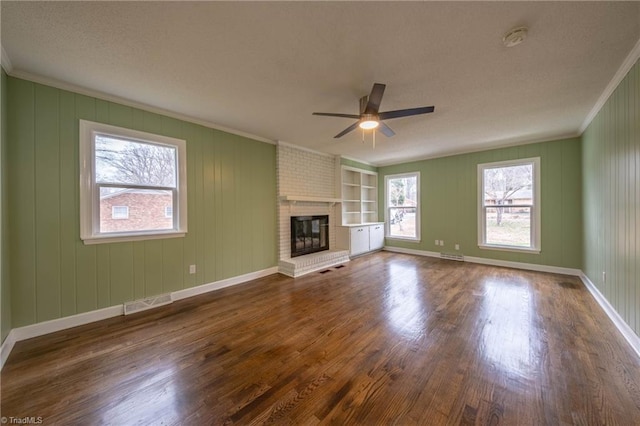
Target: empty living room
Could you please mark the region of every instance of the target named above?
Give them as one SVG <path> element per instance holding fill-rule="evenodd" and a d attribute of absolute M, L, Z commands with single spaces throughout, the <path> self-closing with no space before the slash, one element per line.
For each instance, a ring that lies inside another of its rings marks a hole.
<path fill-rule="evenodd" d="M 8 424 L 79 425 L 383 425 L 640 425 L 640 1 L 510 2 L 354 1 L 179 1 L 4 1 L 0 2 L 0 423 Z"/>

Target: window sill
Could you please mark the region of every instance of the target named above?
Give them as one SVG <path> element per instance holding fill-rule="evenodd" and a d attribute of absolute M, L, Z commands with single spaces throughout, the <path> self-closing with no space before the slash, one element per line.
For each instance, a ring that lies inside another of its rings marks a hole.
<path fill-rule="evenodd" d="M 477 246 L 481 249 L 501 251 L 515 252 L 536 254 L 540 254 L 541 249 L 535 248 L 529 248 L 509 246 L 490 245 L 480 244 Z"/>
<path fill-rule="evenodd" d="M 146 234 L 130 234 L 122 235 L 94 236 L 83 238 L 84 245 L 89 245 L 109 243 L 140 241 L 160 239 L 185 237 L 186 232 L 180 231 L 169 231 L 169 232 Z"/>

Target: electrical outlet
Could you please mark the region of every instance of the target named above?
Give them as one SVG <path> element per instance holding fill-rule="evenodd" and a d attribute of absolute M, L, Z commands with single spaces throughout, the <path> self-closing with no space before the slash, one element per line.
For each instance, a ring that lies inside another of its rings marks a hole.
<path fill-rule="evenodd" d="M 439 244 L 439 240 L 435 240 L 435 245 L 438 246 Z"/>
<path fill-rule="evenodd" d="M 196 272 L 196 265 L 194 264 L 195 265 L 190 265 L 189 268 L 189 273 L 191 274 L 195 274 Z"/>
<path fill-rule="evenodd" d="M 602 280 L 603 284 L 606 283 L 606 273 L 604 270 L 602 273 Z"/>
<path fill-rule="evenodd" d="M 442 240 L 440 240 L 440 246 L 444 246 L 444 241 Z"/>
<path fill-rule="evenodd" d="M 460 248 L 459 244 L 455 244 L 455 250 L 459 250 Z"/>

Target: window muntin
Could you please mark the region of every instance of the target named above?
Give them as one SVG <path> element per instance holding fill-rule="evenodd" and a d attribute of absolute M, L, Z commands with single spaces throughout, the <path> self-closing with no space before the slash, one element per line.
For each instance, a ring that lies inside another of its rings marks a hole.
<path fill-rule="evenodd" d="M 420 194 L 419 190 L 420 176 L 418 172 L 412 173 L 385 176 L 385 214 L 386 236 L 390 238 L 416 240 L 420 240 Z"/>
<path fill-rule="evenodd" d="M 88 121 L 80 120 L 81 194 L 81 237 L 86 244 L 114 241 L 125 241 L 182 236 L 186 233 L 186 141 Z M 119 220 L 115 224 L 114 207 L 127 206 L 127 221 Z M 166 217 L 167 205 L 171 207 L 171 216 Z"/>
<path fill-rule="evenodd" d="M 479 209 L 478 232 L 478 243 L 481 248 L 521 251 L 540 252 L 540 212 L 539 158 L 528 159 L 482 164 L 478 165 Z"/>

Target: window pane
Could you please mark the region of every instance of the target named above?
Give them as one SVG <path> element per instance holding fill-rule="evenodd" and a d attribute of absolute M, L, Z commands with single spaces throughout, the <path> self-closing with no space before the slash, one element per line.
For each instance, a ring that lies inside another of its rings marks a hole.
<path fill-rule="evenodd" d="M 533 201 L 532 191 L 533 177 L 533 164 L 526 164 L 515 166 L 484 169 L 484 199 L 485 205 L 525 204 L 532 205 Z"/>
<path fill-rule="evenodd" d="M 127 206 L 112 206 L 112 219 L 127 219 L 129 214 Z"/>
<path fill-rule="evenodd" d="M 153 186 L 176 187 L 176 148 L 167 146 L 133 141 L 99 134 L 95 138 L 95 153 L 96 183 L 116 183 Z"/>
<path fill-rule="evenodd" d="M 389 230 L 390 236 L 416 238 L 416 208 L 389 208 Z"/>
<path fill-rule="evenodd" d="M 531 208 L 527 207 L 511 208 L 513 207 L 489 207 L 485 209 L 486 213 L 486 244 L 495 245 L 523 247 L 531 247 Z"/>
<path fill-rule="evenodd" d="M 167 206 L 173 206 L 173 192 L 168 190 L 149 190 L 103 187 L 100 191 L 100 233 L 157 230 L 169 230 L 174 228 L 172 217 L 165 216 Z M 116 218 L 117 211 L 120 216 Z M 126 211 L 127 215 L 122 214 Z"/>
<path fill-rule="evenodd" d="M 418 205 L 417 200 L 417 176 L 412 176 L 410 177 L 406 177 L 389 179 L 388 184 L 388 194 L 389 198 L 388 202 L 388 206 L 393 206 L 414 207 Z"/>

